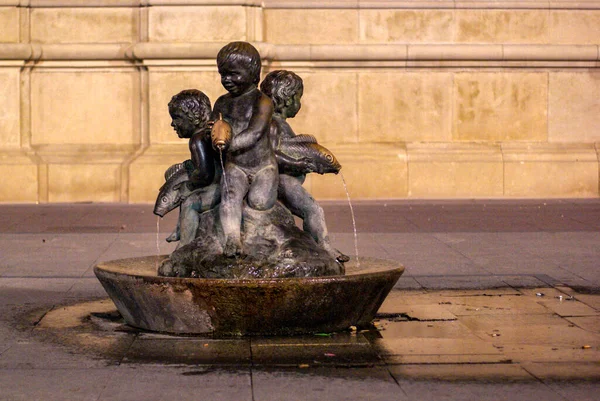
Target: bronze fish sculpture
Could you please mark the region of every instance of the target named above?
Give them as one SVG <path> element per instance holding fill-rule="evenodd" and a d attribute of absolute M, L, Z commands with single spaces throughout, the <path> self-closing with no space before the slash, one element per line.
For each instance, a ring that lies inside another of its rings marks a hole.
<path fill-rule="evenodd" d="M 211 138 L 213 145 L 216 149 L 223 150 L 230 143 L 232 135 L 231 132 L 231 125 L 224 120 L 223 120 L 221 112 L 218 119 L 214 124 L 211 130 Z"/>
<path fill-rule="evenodd" d="M 186 162 L 174 164 L 165 171 L 165 182 L 160 189 L 155 204 L 153 213 L 161 217 L 162 217 L 181 204 L 182 200 L 179 189 L 182 184 L 189 179 L 189 173 L 185 163 L 191 163 L 190 159 L 185 161 Z"/>
<path fill-rule="evenodd" d="M 298 135 L 291 138 L 282 138 L 278 145 L 278 151 L 294 159 L 308 158 L 310 161 L 311 166 L 304 171 L 295 171 L 296 173 L 307 174 L 311 172 L 316 172 L 320 174 L 331 173 L 337 174 L 341 170 L 341 165 L 331 151 L 319 144 L 314 136 L 310 135 Z"/>

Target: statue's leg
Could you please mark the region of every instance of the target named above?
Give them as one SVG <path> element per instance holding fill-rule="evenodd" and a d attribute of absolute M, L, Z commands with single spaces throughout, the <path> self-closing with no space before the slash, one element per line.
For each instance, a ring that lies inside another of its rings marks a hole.
<path fill-rule="evenodd" d="M 225 239 L 224 254 L 229 257 L 235 256 L 241 254 L 241 228 L 242 208 L 243 200 L 249 188 L 248 178 L 245 173 L 238 167 L 228 164 L 225 169 L 221 184 L 221 203 L 219 209 L 219 213 Z M 227 180 L 226 185 L 223 180 Z"/>
<path fill-rule="evenodd" d="M 278 175 L 279 177 L 277 166 L 273 165 L 269 165 L 256 173 L 248 191 L 248 204 L 252 209 L 263 211 L 272 208 L 277 200 L 278 182 Z"/>
<path fill-rule="evenodd" d="M 199 213 L 202 213 L 211 209 L 218 205 L 221 201 L 221 195 L 220 184 L 211 184 L 210 186 L 204 187 L 200 193 L 201 201 L 201 206 L 198 210 Z"/>
<path fill-rule="evenodd" d="M 198 210 L 200 207 L 201 200 L 197 194 L 190 194 L 182 203 L 179 217 L 180 239 L 177 249 L 192 242 L 195 238 L 199 223 L 199 214 Z"/>
<path fill-rule="evenodd" d="M 299 180 L 293 177 L 285 175 L 280 175 L 279 182 L 279 197 L 289 210 L 295 215 L 303 219 L 303 229 L 308 233 L 333 257 L 340 262 L 347 262 L 350 258 L 332 246 L 329 238 L 323 209 L 311 195 L 304 188 Z"/>
<path fill-rule="evenodd" d="M 180 205 L 179 211 L 179 215 L 178 219 L 177 224 L 174 230 L 166 239 L 167 242 L 176 242 L 180 240 L 180 227 L 181 211 L 181 207 Z"/>
<path fill-rule="evenodd" d="M 221 198 L 220 193 L 220 186 L 217 184 L 211 184 L 212 185 L 196 190 L 183 201 L 180 209 L 180 213 L 176 231 L 171 236 L 177 235 L 177 238 L 180 242 L 177 247 L 178 248 L 190 243 L 196 238 L 200 220 L 200 214 L 213 208 L 219 203 Z"/>

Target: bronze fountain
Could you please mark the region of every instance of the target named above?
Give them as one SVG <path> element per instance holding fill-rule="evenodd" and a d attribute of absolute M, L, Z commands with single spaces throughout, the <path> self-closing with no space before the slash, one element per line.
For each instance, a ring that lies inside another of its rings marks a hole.
<path fill-rule="evenodd" d="M 208 97 L 198 90 L 185 90 L 175 95 L 169 104 L 172 125 L 180 138 L 189 138 L 190 159 L 169 167 L 155 204 L 154 213 L 161 217 L 179 207 L 178 225 L 166 241 L 179 241 L 176 250 L 168 255 L 117 260 L 99 264 L 93 270 L 128 325 L 144 329 L 175 334 L 198 334 L 219 336 L 242 335 L 284 335 L 337 331 L 368 325 L 404 270 L 397 262 L 366 258 L 352 260 L 332 246 L 327 230 L 323 209 L 302 186 L 307 173 L 339 173 L 341 166 L 333 154 L 310 135 L 296 135 L 286 120 L 300 111 L 303 88 L 302 78 L 290 71 L 281 70 L 270 72 L 259 86 L 261 63 L 259 52 L 248 42 L 232 42 L 221 49 L 217 57 L 218 70 L 227 93 L 218 98 L 212 109 Z M 296 226 L 294 215 L 303 221 L 303 229 Z"/>

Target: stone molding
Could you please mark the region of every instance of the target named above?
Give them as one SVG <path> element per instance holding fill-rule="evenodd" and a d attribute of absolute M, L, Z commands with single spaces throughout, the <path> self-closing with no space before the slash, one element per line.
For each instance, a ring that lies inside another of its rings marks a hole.
<path fill-rule="evenodd" d="M 600 143 L 579 143 L 557 144 L 525 142 L 521 143 L 441 143 L 396 142 L 392 143 L 324 143 L 328 148 L 335 152 L 344 167 L 343 171 L 352 199 L 395 198 L 423 198 L 556 197 L 594 197 L 598 195 L 599 183 Z M 140 150 L 138 146 L 104 146 L 100 148 L 66 145 L 38 146 L 28 150 L 0 150 L 0 171 L 5 172 L 9 187 L 0 192 L 0 201 L 25 202 L 50 202 L 63 200 L 55 186 L 57 177 L 85 174 L 95 174 L 94 183 L 98 178 L 97 173 L 104 170 L 121 171 L 122 179 L 115 181 L 109 177 L 100 181 L 110 198 L 101 201 L 153 202 L 157 188 L 155 181 L 160 183 L 164 171 L 169 165 L 187 158 L 187 147 L 180 144 L 155 144 L 146 148 L 133 159 L 133 155 Z M 320 199 L 344 199 L 346 195 L 338 176 L 326 176 L 310 175 L 305 185 Z M 22 187 L 24 171 L 29 175 L 33 186 L 23 193 L 14 189 Z"/>
<path fill-rule="evenodd" d="M 448 143 L 444 142 L 432 143 L 406 143 L 408 159 L 408 163 L 415 162 L 425 163 L 438 162 L 453 162 L 457 163 L 464 162 L 502 162 L 502 150 L 500 145 L 492 143 L 487 144 L 481 143 Z"/>
<path fill-rule="evenodd" d="M 69 7 L 136 7 L 159 6 L 187 6 L 191 5 L 208 6 L 214 5 L 223 6 L 231 5 L 240 6 L 260 6 L 265 2 L 258 0 L 0 0 L 0 6 L 14 6 L 34 8 Z"/>
<path fill-rule="evenodd" d="M 120 145 L 102 144 L 86 145 L 64 144 L 52 144 L 50 145 L 34 145 L 30 148 L 39 159 L 41 163 L 59 164 L 62 163 L 68 164 L 81 163 L 88 160 L 89 156 L 92 156 L 94 162 L 99 164 L 108 163 L 119 164 L 124 162 L 130 155 L 134 154 L 141 149 L 142 144 Z"/>
<path fill-rule="evenodd" d="M 458 162 L 490 161 L 503 163 L 524 161 L 537 162 L 544 161 L 596 163 L 600 161 L 600 143 L 556 143 L 534 142 L 503 142 L 483 143 L 467 142 L 463 143 L 451 142 L 428 143 L 424 142 L 348 143 L 327 143 L 322 144 L 332 150 L 340 160 L 358 162 L 388 161 L 415 162 Z M 122 162 L 127 156 L 140 150 L 141 144 L 119 145 L 84 145 L 61 144 L 57 145 L 33 145 L 30 150 L 16 149 L 0 149 L 0 161 L 4 163 L 11 162 L 20 163 L 37 155 L 43 163 L 85 162 L 88 155 L 93 154 L 95 161 L 115 163 Z M 173 158 L 178 159 L 189 155 L 187 147 L 183 144 L 153 144 L 146 147 L 136 162 L 143 160 L 150 164 L 171 163 Z"/>
<path fill-rule="evenodd" d="M 600 45 L 469 45 L 458 44 L 440 45 L 409 45 L 401 44 L 379 45 L 279 45 L 260 42 L 254 42 L 260 51 L 264 61 L 400 61 L 508 61 L 600 61 Z M 119 60 L 132 61 L 155 60 L 213 60 L 224 43 L 158 43 L 142 42 L 134 44 L 119 43 L 109 44 L 46 44 L 6 43 L 0 44 L 0 60 L 40 61 L 45 60 Z"/>
<path fill-rule="evenodd" d="M 406 9 L 600 9 L 600 0 L 489 0 L 358 0 L 204 0 L 0 0 L 0 6 L 13 6 L 34 8 L 51 7 L 130 7 L 199 5 L 204 6 L 214 5 L 223 6 L 227 5 L 260 7 L 266 9 L 281 8 L 290 9 L 381 9 L 385 8 Z"/>
<path fill-rule="evenodd" d="M 516 163 L 525 162 L 566 162 L 589 163 L 597 163 L 598 159 L 597 150 L 595 144 L 585 143 L 563 143 L 559 144 L 549 143 L 503 143 L 501 147 L 503 158 L 505 163 L 516 162 Z"/>
<path fill-rule="evenodd" d="M 462 0 L 350 0 L 329 0 L 325 1 L 315 0 L 265 0 L 263 8 L 317 8 L 360 9 L 596 9 L 600 8 L 600 1 L 594 0 L 585 0 L 581 1 L 573 0 L 511 0 Z"/>

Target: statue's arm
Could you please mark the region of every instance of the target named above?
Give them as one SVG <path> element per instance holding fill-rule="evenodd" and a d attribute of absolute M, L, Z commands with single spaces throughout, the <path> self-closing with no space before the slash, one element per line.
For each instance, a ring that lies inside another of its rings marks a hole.
<path fill-rule="evenodd" d="M 270 128 L 270 140 L 276 159 L 280 173 L 292 175 L 301 175 L 305 174 L 311 170 L 311 166 L 312 164 L 309 158 L 305 157 L 297 158 L 292 157 L 284 153 L 280 149 L 281 139 L 288 138 L 293 138 L 295 135 L 291 129 L 285 129 L 285 126 L 281 123 L 277 124 L 274 118 Z"/>
<path fill-rule="evenodd" d="M 215 103 L 211 115 L 208 125 L 211 129 L 215 121 L 219 120 L 220 115 L 222 112 L 222 101 L 220 97 Z"/>
<path fill-rule="evenodd" d="M 262 95 L 253 107 L 253 114 L 250 120 L 248 127 L 233 137 L 229 149 L 231 152 L 242 151 L 248 149 L 255 145 L 268 129 L 270 124 L 273 113 L 273 105 L 271 100 L 267 96 Z"/>
<path fill-rule="evenodd" d="M 283 153 L 279 151 L 275 151 L 275 155 L 280 173 L 292 175 L 302 175 L 314 171 L 314 166 L 309 157 L 294 158 Z"/>
<path fill-rule="evenodd" d="M 192 185 L 196 188 L 207 186 L 213 182 L 215 174 L 214 157 L 210 142 L 206 140 L 207 135 L 205 131 L 200 133 L 195 133 L 190 139 L 189 146 L 191 154 L 191 159 L 195 167 L 195 168 L 190 179 Z"/>

